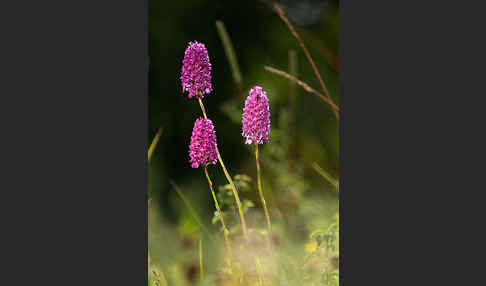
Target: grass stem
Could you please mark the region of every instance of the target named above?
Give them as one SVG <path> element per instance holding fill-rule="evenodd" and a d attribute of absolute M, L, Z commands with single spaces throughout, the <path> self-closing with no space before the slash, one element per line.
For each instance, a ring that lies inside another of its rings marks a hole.
<path fill-rule="evenodd" d="M 200 276 L 201 282 L 204 278 L 204 274 L 203 261 L 203 256 L 202 243 L 202 239 L 199 239 L 199 258 L 200 272 Z"/>
<path fill-rule="evenodd" d="M 229 62 L 231 69 L 234 81 L 239 90 L 242 86 L 242 78 L 237 59 L 232 42 L 226 30 L 225 26 L 223 22 L 219 20 L 216 21 L 216 26 L 218 34 L 222 42 L 226 56 Z"/>
<path fill-rule="evenodd" d="M 284 77 L 292 81 L 301 86 L 305 90 L 310 93 L 312 93 L 318 96 L 325 102 L 329 104 L 333 110 L 338 111 L 339 111 L 339 107 L 336 105 L 326 97 L 311 87 L 306 83 L 287 73 L 269 66 L 264 66 L 265 70 Z M 339 115 L 337 115 L 338 120 L 339 119 Z"/>
<path fill-rule="evenodd" d="M 337 192 L 338 191 L 339 193 L 339 181 L 333 177 L 327 172 L 323 169 L 315 162 L 312 165 L 312 166 L 318 174 L 319 174 L 334 186 Z"/>
<path fill-rule="evenodd" d="M 162 127 L 160 127 L 157 132 L 149 148 L 148 153 L 148 162 L 150 162 L 151 157 L 156 146 L 159 140 L 162 133 Z"/>
<path fill-rule="evenodd" d="M 289 154 L 289 160 L 291 169 L 295 171 L 295 168 L 298 156 L 297 151 L 298 150 L 297 145 L 297 122 L 296 118 L 297 94 L 297 87 L 295 81 L 289 81 L 289 118 L 290 116 L 289 125 L 289 132 L 290 142 L 288 150 Z M 288 53 L 289 74 L 297 78 L 298 68 L 298 60 L 296 51 L 290 49 Z"/>

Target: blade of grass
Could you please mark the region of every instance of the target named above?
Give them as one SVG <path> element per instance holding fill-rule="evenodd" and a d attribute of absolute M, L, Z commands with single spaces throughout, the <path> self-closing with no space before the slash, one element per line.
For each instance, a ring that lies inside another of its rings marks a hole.
<path fill-rule="evenodd" d="M 297 89 L 295 81 L 289 81 L 289 102 L 290 118 L 289 131 L 290 137 L 289 156 L 292 168 L 294 168 L 296 164 L 298 156 L 297 151 L 297 132 L 296 109 L 296 103 Z M 293 77 L 297 77 L 298 69 L 298 61 L 297 54 L 295 50 L 289 50 L 288 52 L 289 72 Z"/>
<path fill-rule="evenodd" d="M 331 101 L 326 97 L 321 94 L 304 82 L 285 72 L 274 68 L 269 66 L 264 66 L 265 70 L 284 77 L 294 82 L 303 88 L 308 92 L 316 95 L 320 98 L 325 102 L 329 104 L 333 110 L 338 111 L 339 111 L 339 107 L 337 106 Z M 339 115 L 337 115 L 338 120 L 339 119 Z"/>
<path fill-rule="evenodd" d="M 204 278 L 203 257 L 202 243 L 202 239 L 199 239 L 199 256 L 200 272 L 200 276 L 201 282 Z"/>
<path fill-rule="evenodd" d="M 339 72 L 338 57 L 322 42 L 320 38 L 313 34 L 313 33 L 301 28 L 296 28 L 300 34 L 313 49 L 320 54 L 323 59 L 327 62 L 330 68 L 336 72 Z"/>
<path fill-rule="evenodd" d="M 151 157 L 159 140 L 162 133 L 162 127 L 160 127 L 157 132 L 149 148 L 148 153 L 148 162 L 150 162 Z"/>
<path fill-rule="evenodd" d="M 227 32 L 224 24 L 221 20 L 216 21 L 216 26 L 218 34 L 222 42 L 226 56 L 229 62 L 231 69 L 234 81 L 240 91 L 242 88 L 242 78 L 237 59 L 232 42 Z"/>
<path fill-rule="evenodd" d="M 210 233 L 204 225 L 201 220 L 199 216 L 196 212 L 187 198 L 182 192 L 180 188 L 171 180 L 170 183 L 179 196 L 186 206 L 190 213 L 193 217 L 202 230 L 208 237 L 212 239 L 212 237 Z"/>
<path fill-rule="evenodd" d="M 312 165 L 312 166 L 316 171 L 319 174 L 334 186 L 337 192 L 338 191 L 339 193 L 339 181 L 334 178 L 327 172 L 323 169 L 316 163 L 314 162 Z"/>

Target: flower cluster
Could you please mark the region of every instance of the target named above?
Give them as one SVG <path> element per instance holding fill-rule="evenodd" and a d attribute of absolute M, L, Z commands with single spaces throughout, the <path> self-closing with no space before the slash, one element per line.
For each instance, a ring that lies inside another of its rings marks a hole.
<path fill-rule="evenodd" d="M 182 70 L 180 78 L 182 85 L 183 92 L 188 92 L 188 98 L 196 97 L 203 98 L 205 94 L 209 94 L 212 92 L 211 73 L 211 67 L 207 50 L 204 44 L 195 41 L 189 43 L 184 56 Z M 246 139 L 245 143 L 250 144 L 255 143 L 259 144 L 268 143 L 268 138 L 270 127 L 270 115 L 268 99 L 264 90 L 259 86 L 254 86 L 250 91 L 245 103 L 242 118 L 242 136 Z M 216 164 L 218 159 L 216 143 L 216 137 L 214 127 L 210 119 L 198 118 L 194 125 L 189 149 L 190 163 L 193 169 L 210 164 Z"/>
<path fill-rule="evenodd" d="M 268 137 L 270 126 L 270 115 L 268 97 L 267 99 L 266 92 L 259 86 L 254 86 L 250 91 L 245 103 L 242 119 L 242 136 L 246 138 L 246 144 L 250 144 L 256 142 L 259 144 L 263 144 L 264 140 L 268 144 Z"/>
<path fill-rule="evenodd" d="M 190 161 L 192 168 L 197 168 L 200 166 L 204 166 L 211 163 L 216 165 L 217 161 L 216 140 L 216 136 L 213 124 L 210 119 L 206 119 L 199 117 L 195 122 L 193 129 L 189 150 Z"/>
<path fill-rule="evenodd" d="M 188 92 L 188 97 L 191 98 L 195 96 L 199 96 L 203 99 L 204 94 L 208 94 L 212 91 L 211 74 L 211 65 L 209 59 L 208 52 L 204 44 L 196 42 L 190 42 L 185 52 L 182 70 L 180 78 L 183 92 Z"/>

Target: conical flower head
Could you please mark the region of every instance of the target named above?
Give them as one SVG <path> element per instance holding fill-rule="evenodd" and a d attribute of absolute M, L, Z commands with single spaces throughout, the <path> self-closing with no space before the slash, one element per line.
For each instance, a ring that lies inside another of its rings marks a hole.
<path fill-rule="evenodd" d="M 204 97 L 204 94 L 208 94 L 212 91 L 211 74 L 211 65 L 209 59 L 208 52 L 204 44 L 196 42 L 190 42 L 185 52 L 180 79 L 182 83 L 182 88 L 183 92 L 188 92 L 188 97 L 191 98 L 195 96 L 199 96 Z"/>
<path fill-rule="evenodd" d="M 270 128 L 270 116 L 268 99 L 264 90 L 259 86 L 254 86 L 250 91 L 245 103 L 242 119 L 242 136 L 246 138 L 246 144 L 250 144 L 256 142 L 259 144 L 263 144 L 264 140 L 268 144 L 268 136 Z"/>
<path fill-rule="evenodd" d="M 211 119 L 200 118 L 196 120 L 193 128 L 191 140 L 189 150 L 190 161 L 192 168 L 197 168 L 200 166 L 204 166 L 208 164 L 216 164 L 217 162 L 216 140 L 216 136 L 213 124 Z"/>

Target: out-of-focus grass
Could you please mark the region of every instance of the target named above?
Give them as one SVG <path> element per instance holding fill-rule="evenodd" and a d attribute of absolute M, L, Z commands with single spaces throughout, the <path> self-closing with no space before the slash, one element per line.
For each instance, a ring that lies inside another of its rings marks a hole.
<path fill-rule="evenodd" d="M 238 88 L 242 88 L 242 78 L 236 55 L 230 37 L 229 37 L 224 24 L 221 20 L 216 21 L 216 26 L 218 34 L 221 39 L 225 52 L 227 58 L 230 66 L 234 81 Z"/>
<path fill-rule="evenodd" d="M 155 148 L 156 147 L 161 135 L 162 135 L 162 128 L 159 128 L 159 129 L 150 146 L 148 152 L 148 162 L 150 162 L 151 157 Z"/>

